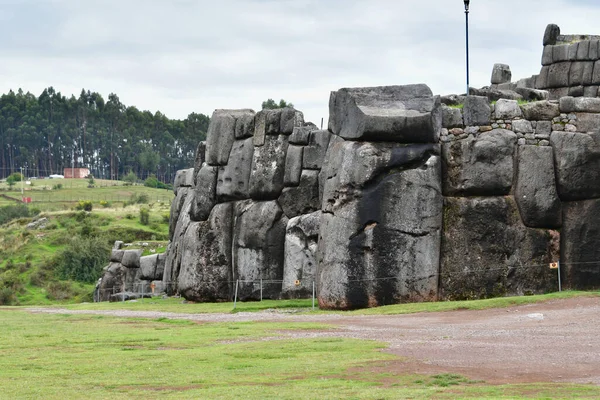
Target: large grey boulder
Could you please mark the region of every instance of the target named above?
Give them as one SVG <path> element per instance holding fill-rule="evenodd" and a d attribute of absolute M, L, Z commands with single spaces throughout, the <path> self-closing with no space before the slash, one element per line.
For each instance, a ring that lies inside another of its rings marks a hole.
<path fill-rule="evenodd" d="M 559 105 L 561 112 L 565 113 L 580 112 L 596 113 L 600 113 L 600 98 L 573 97 L 564 97 L 559 100 Z"/>
<path fill-rule="evenodd" d="M 331 212 L 339 205 L 350 201 L 360 195 L 361 191 L 371 184 L 375 184 L 388 174 L 411 167 L 416 168 L 423 165 L 428 160 L 430 156 L 439 154 L 439 146 L 431 144 L 404 145 L 382 142 L 367 142 L 339 141 L 329 148 L 327 165 L 324 166 L 320 178 L 323 182 L 322 211 Z"/>
<path fill-rule="evenodd" d="M 555 176 L 553 151 L 551 147 L 543 146 L 523 145 L 518 148 L 517 177 L 515 187 L 515 197 L 523 223 L 528 227 L 539 228 L 560 228 L 562 219 L 562 206 L 557 192 Z"/>
<path fill-rule="evenodd" d="M 120 263 L 122 260 L 124 252 L 124 250 L 116 249 L 112 249 L 111 251 L 110 262 Z"/>
<path fill-rule="evenodd" d="M 548 268 L 548 264 L 558 259 L 559 234 L 555 231 L 527 228 L 521 222 L 514 199 L 510 197 L 473 197 L 469 198 L 444 198 L 444 231 L 442 237 L 442 244 L 440 274 L 440 294 L 443 299 L 456 300 L 542 293 L 556 289 L 556 273 Z"/>
<path fill-rule="evenodd" d="M 319 192 L 319 170 L 303 170 L 301 176 L 298 187 L 289 187 L 284 189 L 278 200 L 279 204 L 288 218 L 292 218 L 302 214 L 308 214 L 320 209 Z"/>
<path fill-rule="evenodd" d="M 491 77 L 491 84 L 500 84 L 504 83 L 511 82 L 512 74 L 509 65 L 497 63 L 498 64 L 494 64 Z"/>
<path fill-rule="evenodd" d="M 285 231 L 288 221 L 276 201 L 258 202 L 246 201 L 236 203 L 234 232 L 232 249 L 234 278 L 239 281 L 238 299 L 245 300 L 259 300 L 261 293 L 261 279 L 262 281 L 262 298 L 278 298 L 281 294 L 283 271 Z"/>
<path fill-rule="evenodd" d="M 206 145 L 206 161 L 209 165 L 218 166 L 227 164 L 232 145 L 235 139 L 236 118 L 237 110 L 215 110 L 212 115 L 207 132 Z"/>
<path fill-rule="evenodd" d="M 316 130 L 311 132 L 308 145 L 304 147 L 302 168 L 306 169 L 321 169 L 324 157 L 332 134 L 326 130 Z"/>
<path fill-rule="evenodd" d="M 415 85 L 395 86 L 360 88 L 345 88 L 331 94 L 329 106 L 330 110 L 329 130 L 335 134 L 350 140 L 379 140 L 407 143 L 417 143 L 438 142 L 441 126 L 441 111 L 439 97 L 433 95 L 430 89 L 424 83 Z"/>
<path fill-rule="evenodd" d="M 572 62 L 566 61 L 563 62 L 556 62 L 549 67 L 548 75 L 548 79 L 547 86 L 550 88 L 560 88 L 569 86 L 569 75 Z M 561 47 L 556 45 L 555 50 L 557 47 Z"/>
<path fill-rule="evenodd" d="M 463 119 L 461 110 L 458 108 L 452 108 L 442 104 L 442 126 L 445 128 L 457 128 L 455 127 L 463 128 Z"/>
<path fill-rule="evenodd" d="M 471 136 L 465 139 L 442 144 L 443 162 L 443 184 L 445 196 L 495 196 L 508 194 L 511 190 L 513 178 L 513 156 L 518 138 L 514 132 L 503 129 L 496 129 L 483 133 L 475 138 Z"/>
<path fill-rule="evenodd" d="M 323 208 L 317 257 L 319 265 L 319 305 L 323 308 L 349 309 L 411 301 L 435 300 L 437 293 L 437 275 L 439 256 L 439 245 L 442 217 L 442 203 L 439 156 L 433 155 L 434 149 L 425 145 L 401 146 L 391 144 L 342 142 L 333 147 L 327 169 L 323 200 Z"/>
<path fill-rule="evenodd" d="M 311 130 L 312 131 L 317 129 L 316 125 L 310 124 L 299 127 L 295 127 L 292 133 L 289 138 L 289 143 L 291 144 L 304 145 L 308 144 L 309 139 Z"/>
<path fill-rule="evenodd" d="M 325 184 L 328 180 L 335 176 L 336 171 L 335 169 L 329 170 L 329 161 L 331 158 L 333 153 L 339 154 L 339 149 L 337 149 L 337 146 L 344 142 L 344 139 L 336 135 L 332 135 L 327 150 L 325 154 L 323 163 L 321 171 L 319 173 L 319 203 L 321 204 L 323 200 L 323 196 Z M 328 175 L 329 173 L 334 174 L 329 176 Z"/>
<path fill-rule="evenodd" d="M 140 268 L 140 258 L 143 251 L 140 249 L 133 250 L 126 250 L 124 251 L 121 263 L 124 267 L 134 269 Z"/>
<path fill-rule="evenodd" d="M 541 121 L 539 120 L 549 121 L 556 117 L 560 115 L 559 105 L 556 103 L 548 101 L 535 101 L 537 102 L 527 103 L 520 105 L 524 118 L 530 121 Z"/>
<path fill-rule="evenodd" d="M 251 168 L 253 160 L 254 149 L 252 137 L 247 139 L 235 141 L 232 147 L 228 164 L 219 168 L 217 183 L 216 193 L 218 201 L 222 202 L 245 199 L 249 198 L 249 184 Z"/>
<path fill-rule="evenodd" d="M 194 186 L 194 168 L 190 169 L 186 169 L 177 171 L 173 186 L 174 193 L 177 195 L 180 187 L 190 188 Z"/>
<path fill-rule="evenodd" d="M 576 121 L 577 131 L 585 133 L 600 132 L 600 113 L 575 113 L 576 117 Z"/>
<path fill-rule="evenodd" d="M 284 186 L 296 186 L 300 183 L 300 179 L 302 171 L 302 166 L 304 146 L 290 145 L 289 144 L 286 156 L 285 165 L 284 182 Z"/>
<path fill-rule="evenodd" d="M 558 25 L 554 24 L 548 24 L 545 30 L 543 38 L 543 44 L 544 46 L 551 45 L 555 45 L 560 34 L 560 29 Z"/>
<path fill-rule="evenodd" d="M 215 206 L 208 221 L 202 222 L 191 222 L 181 241 L 181 264 L 180 271 L 177 276 L 178 292 L 187 299 L 194 301 L 216 301 L 231 300 L 233 296 L 232 241 L 232 233 L 234 217 L 234 203 L 225 203 Z"/>
<path fill-rule="evenodd" d="M 286 156 L 288 145 L 288 137 L 284 135 L 266 135 L 263 146 L 255 147 L 250 176 L 249 186 L 251 199 L 262 200 L 276 199 L 280 194 L 284 186 L 285 164 Z"/>
<path fill-rule="evenodd" d="M 102 277 L 100 279 L 95 292 L 95 299 L 98 301 L 109 301 L 111 296 L 115 293 L 124 290 L 127 270 L 124 266 L 116 262 L 111 262 L 108 266 L 104 268 Z"/>
<path fill-rule="evenodd" d="M 497 119 L 510 120 L 522 117 L 522 112 L 516 100 L 499 99 L 496 103 L 494 112 Z"/>
<path fill-rule="evenodd" d="M 170 219 L 170 238 L 171 242 L 167 251 L 167 258 L 165 262 L 165 270 L 163 275 L 163 279 L 169 288 L 169 294 L 173 294 L 176 290 L 176 283 L 180 265 L 181 257 L 181 250 L 180 242 L 188 227 L 191 221 L 191 215 L 192 204 L 194 197 L 191 190 L 188 188 L 186 192 L 180 191 L 184 196 L 180 206 L 176 207 L 178 213 L 174 213 L 174 208 L 175 200 L 172 205 Z"/>
<path fill-rule="evenodd" d="M 277 135 L 280 133 L 280 129 L 282 110 L 280 109 L 265 109 L 256 114 L 254 122 L 255 125 L 254 130 L 253 142 L 255 146 L 263 146 L 267 135 Z"/>
<path fill-rule="evenodd" d="M 465 126 L 481 126 L 490 125 L 491 108 L 490 107 L 488 98 L 483 96 L 468 96 L 466 97 L 463 109 L 463 117 Z"/>
<path fill-rule="evenodd" d="M 190 217 L 192 221 L 203 221 L 207 220 L 209 215 L 217 200 L 216 193 L 217 187 L 218 167 L 209 165 L 204 163 L 196 175 L 196 184 L 190 196 L 194 197 L 191 202 Z"/>
<path fill-rule="evenodd" d="M 582 200 L 600 197 L 600 132 L 587 134 L 572 132 L 554 131 L 550 137 L 550 142 L 554 150 L 558 192 L 561 200 L 566 201 Z"/>
<path fill-rule="evenodd" d="M 162 279 L 162 274 L 157 277 L 156 274 L 156 269 L 158 262 L 158 254 L 153 254 L 155 255 L 145 256 L 140 258 L 140 271 L 141 273 L 140 278 L 143 280 L 148 280 L 150 281 L 158 279 Z"/>
<path fill-rule="evenodd" d="M 582 62 L 573 62 L 570 69 L 569 74 L 569 86 L 591 85 L 592 81 L 592 78 L 594 63 L 590 61 L 585 62 L 581 61 Z"/>
<path fill-rule="evenodd" d="M 234 134 L 236 140 L 241 140 L 253 136 L 254 132 L 254 123 L 255 111 L 247 109 L 249 110 L 238 110 L 234 115 L 236 119 L 235 123 L 235 127 Z"/>
<path fill-rule="evenodd" d="M 575 290 L 596 290 L 600 288 L 600 270 L 598 262 L 600 258 L 600 216 L 600 199 L 589 200 L 564 203 L 563 211 L 563 227 L 561 231 L 561 273 L 563 280 L 563 287 Z"/>
<path fill-rule="evenodd" d="M 553 63 L 553 47 L 552 45 L 548 45 L 544 47 L 542 55 L 542 65 L 545 66 L 549 65 Z"/>
<path fill-rule="evenodd" d="M 304 118 L 303 113 L 290 107 L 286 107 L 281 110 L 280 129 L 280 133 L 287 135 L 291 135 L 296 127 L 302 127 L 304 124 Z"/>
<path fill-rule="evenodd" d="M 314 283 L 316 288 L 317 269 L 316 254 L 319 230 L 320 224 L 321 212 L 318 211 L 313 213 L 296 217 L 289 220 L 286 229 L 286 235 L 284 251 L 284 265 L 282 289 L 282 297 L 287 298 L 303 298 L 311 296 Z"/>

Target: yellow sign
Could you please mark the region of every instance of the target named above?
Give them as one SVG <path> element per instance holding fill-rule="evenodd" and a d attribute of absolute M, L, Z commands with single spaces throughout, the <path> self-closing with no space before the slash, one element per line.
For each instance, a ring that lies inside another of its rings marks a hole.
<path fill-rule="evenodd" d="M 295 286 L 300 286 L 300 280 L 296 280 L 295 282 Z"/>
<path fill-rule="evenodd" d="M 555 263 L 550 263 L 549 265 L 550 269 L 558 269 L 558 262 L 553 262 Z"/>

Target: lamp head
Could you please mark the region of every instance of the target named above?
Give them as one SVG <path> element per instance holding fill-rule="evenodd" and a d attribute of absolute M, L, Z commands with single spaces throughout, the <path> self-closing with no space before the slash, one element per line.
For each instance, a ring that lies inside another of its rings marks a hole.
<path fill-rule="evenodd" d="M 469 11 L 469 8 L 470 0 L 464 0 L 465 11 Z"/>

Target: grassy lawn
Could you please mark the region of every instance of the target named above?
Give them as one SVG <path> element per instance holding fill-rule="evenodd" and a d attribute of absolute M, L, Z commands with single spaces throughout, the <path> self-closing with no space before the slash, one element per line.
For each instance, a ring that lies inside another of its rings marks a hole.
<path fill-rule="evenodd" d="M 214 303 L 189 303 L 180 298 L 160 298 L 146 299 L 134 302 L 96 303 L 71 304 L 62 306 L 68 309 L 79 310 L 117 310 L 121 309 L 147 311 L 155 311 L 187 313 L 209 313 L 252 312 L 270 309 L 297 309 L 302 312 L 314 312 L 324 314 L 367 315 L 381 315 L 404 314 L 424 312 L 436 312 L 466 309 L 473 310 L 480 310 L 494 308 L 502 308 L 551 300 L 584 296 L 600 297 L 600 292 L 563 291 L 559 293 L 552 293 L 543 295 L 497 298 L 482 300 L 437 302 L 402 304 L 352 311 L 320 311 L 316 303 L 316 311 L 312 310 L 312 299 L 286 300 L 265 300 L 261 302 L 238 302 L 235 311 L 232 302 Z"/>
<path fill-rule="evenodd" d="M 16 308 L 0 308 L 0 397 L 59 399 L 83 398 L 214 399 L 317 399 L 484 398 L 598 398 L 600 392 L 597 386 L 562 384 L 528 384 L 496 386 L 469 380 L 459 375 L 445 374 L 430 376 L 370 372 L 368 367 L 399 359 L 381 351 L 385 344 L 368 341 L 334 338 L 267 340 L 292 330 L 334 329 L 321 324 L 309 323 L 223 323 L 201 324 L 190 321 L 127 319 L 99 316 L 29 314 Z"/>
<path fill-rule="evenodd" d="M 56 211 L 70 208 L 73 202 L 81 200 L 92 200 L 95 207 L 100 207 L 100 201 L 106 201 L 110 203 L 122 203 L 129 200 L 133 194 L 144 194 L 148 196 L 150 202 L 163 203 L 170 203 L 174 197 L 173 190 L 163 190 L 146 187 L 142 185 L 126 186 L 120 181 L 115 181 L 96 179 L 93 188 L 88 188 L 88 179 L 42 179 L 30 181 L 33 185 L 24 185 L 23 195 L 21 195 L 21 186 L 19 181 L 10 191 L 7 183 L 0 183 L 0 206 L 14 204 L 23 197 L 31 197 L 32 205 L 42 210 Z M 63 187 L 58 189 L 58 184 Z"/>

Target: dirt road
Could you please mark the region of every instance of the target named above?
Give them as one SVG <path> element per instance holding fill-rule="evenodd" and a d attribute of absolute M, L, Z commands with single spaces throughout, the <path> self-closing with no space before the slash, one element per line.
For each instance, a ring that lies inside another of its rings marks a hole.
<path fill-rule="evenodd" d="M 152 312 L 114 311 L 74 311 L 62 309 L 29 309 L 33 312 L 43 312 L 110 315 L 124 317 L 172 318 L 211 322 L 258 321 L 311 321 L 328 323 L 337 326 L 336 330 L 285 332 L 281 337 L 307 338 L 312 337 L 344 337 L 382 341 L 390 344 L 386 351 L 402 357 L 397 361 L 375 364 L 365 369 L 380 372 L 425 373 L 457 373 L 473 379 L 480 379 L 490 383 L 547 382 L 571 382 L 600 384 L 600 299 L 579 297 L 511 308 L 476 311 L 459 311 L 388 316 L 300 315 L 271 311 L 255 313 L 221 314 L 183 314 Z"/>

